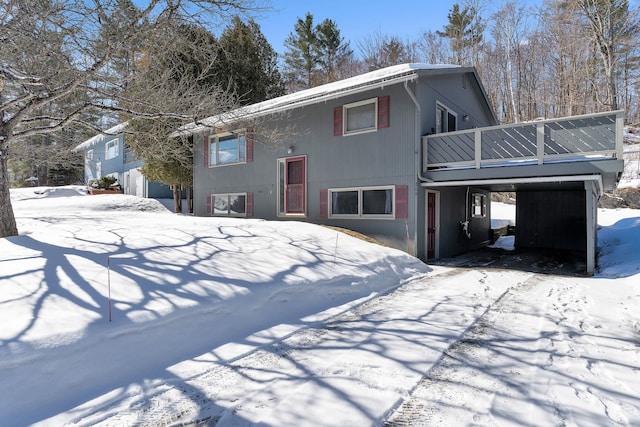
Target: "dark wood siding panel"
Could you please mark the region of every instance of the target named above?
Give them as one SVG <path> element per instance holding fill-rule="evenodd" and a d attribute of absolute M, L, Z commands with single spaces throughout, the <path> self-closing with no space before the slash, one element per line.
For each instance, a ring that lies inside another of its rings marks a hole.
<path fill-rule="evenodd" d="M 254 201 L 253 194 L 254 193 L 250 192 L 246 194 L 246 216 L 249 217 L 253 217 L 254 215 L 254 208 L 253 210 Z"/>
<path fill-rule="evenodd" d="M 210 158 L 209 151 L 210 147 L 209 140 L 209 136 L 204 134 L 203 139 L 203 147 L 204 163 L 204 167 L 207 168 L 209 167 L 209 162 Z"/>
<path fill-rule="evenodd" d="M 206 214 L 207 216 L 211 216 L 212 214 L 212 199 L 211 194 L 207 194 L 205 203 L 206 205 Z"/>
<path fill-rule="evenodd" d="M 253 162 L 254 158 L 253 155 L 254 155 L 253 151 L 254 147 L 254 131 L 253 127 L 248 127 L 246 130 L 246 136 L 245 134 L 246 144 L 246 162 L 249 163 Z"/>
<path fill-rule="evenodd" d="M 335 107 L 333 113 L 333 135 L 336 136 L 342 136 L 343 134 L 343 110 L 342 106 L 338 106 L 340 107 Z"/>
<path fill-rule="evenodd" d="M 397 219 L 404 219 L 408 218 L 408 186 L 404 185 L 400 185 L 395 187 L 395 206 L 396 210 L 395 217 Z"/>
<path fill-rule="evenodd" d="M 326 189 L 321 189 L 320 191 L 319 208 L 319 217 L 322 218 L 328 218 L 328 190 Z"/>
<path fill-rule="evenodd" d="M 389 109 L 390 105 L 390 96 L 383 96 L 378 98 L 378 129 L 388 128 L 390 125 L 390 113 Z"/>
<path fill-rule="evenodd" d="M 573 250 L 582 251 L 586 250 L 586 197 L 584 191 L 537 191 L 533 192 L 518 192 L 516 198 L 517 202 L 516 209 L 516 246 L 522 248 L 533 248 L 563 250 Z"/>

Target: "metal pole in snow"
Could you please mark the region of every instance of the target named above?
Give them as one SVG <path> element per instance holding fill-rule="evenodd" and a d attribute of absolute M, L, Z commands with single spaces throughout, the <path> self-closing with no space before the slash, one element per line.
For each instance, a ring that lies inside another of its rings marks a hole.
<path fill-rule="evenodd" d="M 109 322 L 113 321 L 112 320 L 111 300 L 110 291 L 110 256 L 107 256 L 108 277 L 108 310 Z"/>

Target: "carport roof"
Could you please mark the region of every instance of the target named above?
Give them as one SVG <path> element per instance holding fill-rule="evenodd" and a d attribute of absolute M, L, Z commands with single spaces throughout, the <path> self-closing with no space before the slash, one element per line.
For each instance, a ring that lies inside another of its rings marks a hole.
<path fill-rule="evenodd" d="M 584 183 L 589 182 L 595 183 L 599 195 L 603 193 L 603 187 L 602 176 L 595 174 L 590 175 L 581 175 L 530 177 L 481 179 L 432 182 L 423 182 L 422 186 L 426 188 L 459 187 L 472 187 L 484 189 L 493 192 L 534 191 L 566 189 L 585 190 Z"/>
<path fill-rule="evenodd" d="M 613 159 L 601 159 L 586 161 L 576 161 L 564 163 L 555 163 L 540 165 L 526 165 L 460 169 L 447 168 L 426 171 L 421 177 L 423 187 L 475 186 L 485 188 L 491 191 L 508 191 L 545 189 L 551 187 L 558 188 L 558 184 L 563 184 L 564 187 L 579 187 L 581 182 L 597 179 L 600 183 L 600 192 L 615 189 L 620 176 L 620 172 L 623 168 L 623 160 Z"/>

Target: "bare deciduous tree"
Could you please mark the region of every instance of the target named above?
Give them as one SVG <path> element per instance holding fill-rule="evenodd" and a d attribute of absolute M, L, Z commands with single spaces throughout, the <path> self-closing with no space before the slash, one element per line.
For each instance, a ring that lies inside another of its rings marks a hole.
<path fill-rule="evenodd" d="M 617 78 L 621 73 L 623 56 L 638 40 L 638 33 L 639 27 L 637 19 L 637 12 L 630 12 L 628 0 L 574 0 L 577 4 L 577 8 L 588 23 L 589 34 L 597 52 L 604 74 L 604 83 L 605 93 L 601 102 L 615 111 L 619 107 Z"/>
<path fill-rule="evenodd" d="M 367 71 L 374 70 L 385 67 L 415 61 L 416 51 L 413 42 L 403 41 L 397 36 L 393 36 L 377 31 L 357 43 L 362 59 Z"/>
<path fill-rule="evenodd" d="M 255 0 L 158 0 L 136 1 L 133 10 L 128 0 L 73 0 L 55 1 L 9 0 L 0 3 L 0 237 L 17 235 L 17 228 L 9 195 L 8 160 L 15 142 L 37 135 L 48 134 L 75 124 L 98 130 L 94 121 L 88 119 L 90 113 L 97 110 L 141 118 L 154 118 L 167 117 L 186 122 L 200 119 L 189 102 L 171 103 L 171 99 L 184 99 L 189 89 L 188 85 L 173 85 L 156 106 L 147 99 L 139 99 L 127 96 L 128 76 L 126 72 L 116 73 L 119 60 L 126 57 L 136 59 L 135 49 L 150 35 L 176 20 L 195 20 L 197 16 L 222 17 L 241 12 L 247 12 L 262 6 Z M 206 109 L 212 114 L 218 111 L 214 101 L 200 95 L 196 97 L 189 97 L 193 102 L 210 104 Z M 160 92 L 168 88 L 160 86 L 155 89 Z"/>

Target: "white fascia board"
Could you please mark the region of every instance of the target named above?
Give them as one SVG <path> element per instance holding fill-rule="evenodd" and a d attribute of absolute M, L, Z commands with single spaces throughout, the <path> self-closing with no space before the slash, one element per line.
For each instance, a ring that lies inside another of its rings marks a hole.
<path fill-rule="evenodd" d="M 427 72 L 460 72 L 467 70 L 457 65 L 441 64 L 428 64 L 412 63 L 393 66 L 301 91 L 251 105 L 227 113 L 206 118 L 197 123 L 192 123 L 184 126 L 171 136 L 194 134 L 216 126 L 222 126 L 236 121 L 249 119 L 269 114 L 274 114 L 309 105 L 323 102 L 348 95 L 403 82 L 416 79 L 420 70 Z"/>
<path fill-rule="evenodd" d="M 127 125 L 127 122 L 123 122 L 104 131 L 86 140 L 75 147 L 72 151 L 77 151 L 84 150 L 102 141 L 106 138 L 112 136 L 117 136 L 123 133 L 124 129 Z"/>
<path fill-rule="evenodd" d="M 447 181 L 435 182 L 422 182 L 420 186 L 429 188 L 436 187 L 474 186 L 509 184 L 556 183 L 571 182 L 577 182 L 594 181 L 598 189 L 598 194 L 603 195 L 603 188 L 602 177 L 598 174 L 593 175 L 577 175 L 559 176 L 537 177 L 503 178 L 476 180 Z"/>

